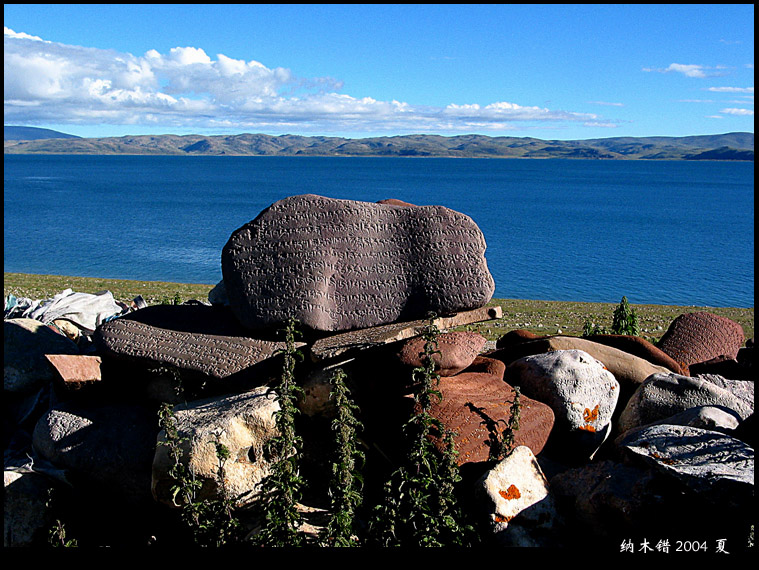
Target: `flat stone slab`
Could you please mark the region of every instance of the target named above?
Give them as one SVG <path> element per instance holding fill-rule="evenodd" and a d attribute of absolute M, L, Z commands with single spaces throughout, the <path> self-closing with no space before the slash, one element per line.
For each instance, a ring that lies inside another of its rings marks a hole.
<path fill-rule="evenodd" d="M 155 365 L 167 365 L 200 373 L 219 380 L 229 380 L 249 373 L 252 367 L 274 356 L 277 352 L 286 348 L 286 342 L 265 340 L 239 335 L 241 326 L 228 322 L 226 315 L 214 313 L 213 307 L 199 306 L 155 306 L 146 308 L 129 315 L 107 322 L 98 328 L 93 339 L 102 355 Z"/>
<path fill-rule="evenodd" d="M 427 318 L 413 321 L 396 323 L 343 333 L 323 338 L 316 341 L 310 346 L 311 359 L 316 362 L 332 359 L 350 352 L 362 350 L 412 338 L 421 335 L 430 322 Z M 501 318 L 503 314 L 500 306 L 480 308 L 434 319 L 433 323 L 441 331 L 472 323 Z"/>
<path fill-rule="evenodd" d="M 56 380 L 68 388 L 77 388 L 87 384 L 101 381 L 101 368 L 102 360 L 99 356 L 83 355 L 52 354 L 44 356 L 50 363 L 56 375 Z"/>
<path fill-rule="evenodd" d="M 484 256 L 486 245 L 482 232 L 470 217 L 442 206 L 412 206 L 389 203 L 384 204 L 335 199 L 312 195 L 298 195 L 278 201 L 233 233 L 222 251 L 221 262 L 223 279 L 231 308 L 242 324 L 254 330 L 286 322 L 291 317 L 312 330 L 334 332 L 351 330 L 422 318 L 429 312 L 445 315 L 484 307 L 492 296 L 495 286 Z"/>

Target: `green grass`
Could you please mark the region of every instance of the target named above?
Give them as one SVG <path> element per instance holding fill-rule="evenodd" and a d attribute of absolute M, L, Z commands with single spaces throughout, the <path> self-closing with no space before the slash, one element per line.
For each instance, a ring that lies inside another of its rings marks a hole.
<path fill-rule="evenodd" d="M 517 329 L 524 329 L 539 334 L 556 334 L 581 335 L 586 320 L 610 329 L 614 310 L 620 301 L 605 303 L 567 302 L 536 300 L 494 299 L 488 305 L 500 305 L 503 310 L 503 318 L 461 328 L 478 332 L 490 340 L 495 340 L 507 332 Z M 93 293 L 103 290 L 110 290 L 117 300 L 128 302 L 138 295 L 142 296 L 149 305 L 172 300 L 177 294 L 182 301 L 193 299 L 205 301 L 213 285 L 201 284 L 189 284 L 64 276 L 4 273 L 4 297 L 9 294 L 34 299 L 47 299 L 69 287 L 76 292 Z M 706 311 L 729 318 L 742 326 L 746 339 L 754 337 L 754 308 L 726 308 L 662 305 L 636 305 L 633 298 L 627 298 L 638 315 L 641 334 L 644 338 L 657 339 L 661 337 L 675 318 L 684 313 L 700 311 Z"/>

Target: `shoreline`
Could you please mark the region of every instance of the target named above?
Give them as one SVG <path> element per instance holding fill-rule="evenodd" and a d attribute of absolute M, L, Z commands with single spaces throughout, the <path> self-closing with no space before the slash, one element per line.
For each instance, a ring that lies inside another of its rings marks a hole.
<path fill-rule="evenodd" d="M 104 290 L 110 291 L 118 301 L 127 302 L 139 295 L 150 305 L 173 302 L 176 297 L 182 302 L 193 299 L 207 301 L 208 292 L 216 285 L 175 283 L 167 282 L 4 272 L 4 298 L 11 294 L 36 300 L 50 298 L 68 288 L 81 293 L 94 293 Z M 503 310 L 503 318 L 467 326 L 468 330 L 478 332 L 490 340 L 495 340 L 511 330 L 522 329 L 541 335 L 561 334 L 581 336 L 583 325 L 587 321 L 610 329 L 613 312 L 619 302 L 598 302 L 527 300 L 494 298 L 487 305 L 500 305 Z M 754 309 L 737 307 L 712 307 L 669 305 L 637 304 L 630 302 L 638 315 L 643 338 L 655 340 L 661 337 L 675 318 L 684 313 L 704 311 L 727 317 L 741 325 L 746 339 L 754 338 Z"/>

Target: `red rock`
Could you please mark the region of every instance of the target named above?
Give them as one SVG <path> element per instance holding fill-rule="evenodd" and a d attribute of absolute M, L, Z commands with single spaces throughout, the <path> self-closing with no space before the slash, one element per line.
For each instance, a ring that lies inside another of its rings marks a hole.
<path fill-rule="evenodd" d="M 68 387 L 76 388 L 85 383 L 97 382 L 101 381 L 101 368 L 102 360 L 99 356 L 55 354 L 48 354 L 44 356 L 51 363 L 56 375 L 56 379 Z"/>
<path fill-rule="evenodd" d="M 742 327 L 737 323 L 725 317 L 706 312 L 696 312 L 681 315 L 674 320 L 658 344 L 659 348 L 680 364 L 686 366 L 711 360 L 717 357 L 724 356 L 735 359 L 745 339 Z"/>
<path fill-rule="evenodd" d="M 505 366 L 501 361 L 478 356 L 472 365 L 465 371 L 454 376 L 441 378 L 438 388 L 443 396 L 442 402 L 433 402 L 430 413 L 443 422 L 445 428 L 457 432 L 454 441 L 458 455 L 457 464 L 487 461 L 490 449 L 489 444 L 491 434 L 486 425 L 484 416 L 497 423 L 499 435 L 509 418 L 511 404 L 514 398 L 514 389 L 502 380 Z M 521 395 L 520 426 L 515 433 L 515 446 L 527 446 L 535 456 L 544 448 L 554 424 L 554 414 L 549 406 Z"/>
<path fill-rule="evenodd" d="M 441 333 L 438 337 L 437 351 L 431 356 L 436 368 L 436 372 L 442 376 L 452 376 L 464 370 L 472 364 L 486 343 L 485 337 L 473 332 L 460 331 L 456 332 Z M 425 340 L 421 337 L 416 337 L 405 342 L 399 352 L 399 358 L 403 364 L 414 368 L 423 366 L 422 355 L 425 348 Z"/>

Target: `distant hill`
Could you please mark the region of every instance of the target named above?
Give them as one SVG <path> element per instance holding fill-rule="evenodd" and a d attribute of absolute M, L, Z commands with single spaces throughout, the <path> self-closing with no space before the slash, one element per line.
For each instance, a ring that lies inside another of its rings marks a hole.
<path fill-rule="evenodd" d="M 95 155 L 118 154 L 140 155 L 261 156 L 349 156 L 503 158 L 641 159 L 672 160 L 753 160 L 754 134 L 742 133 L 680 137 L 623 137 L 567 141 L 544 140 L 525 137 L 492 137 L 481 135 L 464 135 L 447 137 L 438 135 L 413 135 L 351 139 L 337 137 L 249 134 L 208 136 L 198 135 L 147 135 L 101 138 L 76 138 L 36 140 L 8 140 L 6 133 L 5 154 L 84 154 Z"/>
<path fill-rule="evenodd" d="M 80 137 L 48 129 L 22 126 L 4 126 L 4 140 L 28 140 L 51 139 L 78 139 Z"/>

